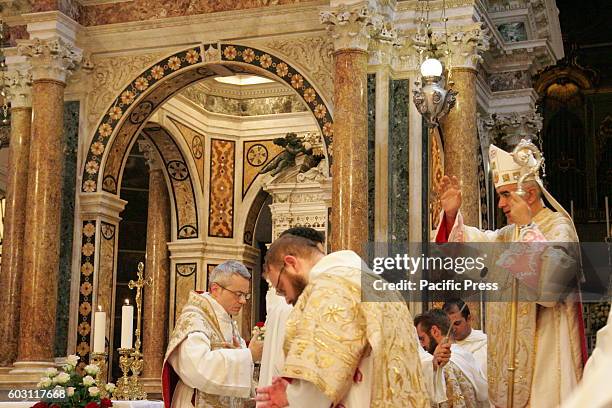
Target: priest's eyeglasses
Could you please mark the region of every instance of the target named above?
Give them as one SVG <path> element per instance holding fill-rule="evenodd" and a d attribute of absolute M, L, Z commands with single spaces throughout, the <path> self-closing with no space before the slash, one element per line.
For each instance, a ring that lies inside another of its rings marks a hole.
<path fill-rule="evenodd" d="M 221 288 L 230 292 L 235 296 L 240 299 L 240 298 L 244 298 L 246 300 L 250 300 L 251 296 L 251 294 L 249 293 L 244 293 L 239 291 L 235 291 L 227 288 L 215 282 Z"/>

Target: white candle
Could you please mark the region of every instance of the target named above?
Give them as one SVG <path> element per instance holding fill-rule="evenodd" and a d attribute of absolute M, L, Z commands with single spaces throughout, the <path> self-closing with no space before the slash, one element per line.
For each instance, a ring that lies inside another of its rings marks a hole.
<path fill-rule="evenodd" d="M 102 311 L 101 305 L 98 305 L 98 310 L 94 316 L 94 338 L 93 353 L 101 353 L 105 352 L 105 333 L 106 317 L 106 313 Z"/>
<path fill-rule="evenodd" d="M 126 349 L 131 349 L 133 341 L 133 319 L 134 311 L 133 306 L 129 305 L 129 300 L 125 299 L 125 304 L 122 308 L 122 319 L 121 342 L 121 348 Z"/>
<path fill-rule="evenodd" d="M 570 215 L 573 220 L 574 218 L 574 209 L 573 200 L 571 200 L 570 203 Z"/>

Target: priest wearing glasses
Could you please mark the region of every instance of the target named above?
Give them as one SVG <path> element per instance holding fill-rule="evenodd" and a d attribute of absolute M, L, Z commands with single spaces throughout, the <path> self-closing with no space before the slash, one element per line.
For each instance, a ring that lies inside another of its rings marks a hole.
<path fill-rule="evenodd" d="M 263 346 L 261 341 L 253 339 L 247 349 L 245 341 L 241 338 L 236 324 L 232 316 L 237 315 L 250 297 L 250 274 L 242 263 L 231 260 L 216 266 L 209 277 L 209 292 L 205 293 L 192 292 L 176 323 L 168 344 L 162 376 L 164 404 L 166 408 L 205 407 L 241 407 L 245 399 L 251 396 L 254 361 L 260 360 Z"/>

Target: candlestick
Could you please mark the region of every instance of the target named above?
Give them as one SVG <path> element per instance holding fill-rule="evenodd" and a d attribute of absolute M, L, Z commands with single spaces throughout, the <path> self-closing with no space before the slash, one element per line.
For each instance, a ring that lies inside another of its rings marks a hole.
<path fill-rule="evenodd" d="M 101 305 L 98 305 L 98 311 L 94 315 L 94 340 L 93 353 L 105 353 L 105 341 L 106 327 L 105 329 L 106 321 L 106 313 L 102 311 Z"/>
<path fill-rule="evenodd" d="M 129 301 L 130 300 L 126 299 L 125 304 L 122 308 L 122 319 L 121 342 L 121 349 L 131 349 L 133 344 L 133 322 L 134 310 L 133 306 L 129 305 Z"/>
<path fill-rule="evenodd" d="M 118 381 L 114 392 L 113 393 L 113 398 L 119 400 L 131 400 L 130 389 L 130 383 L 128 375 L 133 360 L 131 356 L 134 350 L 130 348 L 130 349 L 119 348 L 118 351 L 120 355 L 119 361 L 119 365 L 122 371 L 123 375 Z"/>
<path fill-rule="evenodd" d="M 90 358 L 91 363 L 98 366 L 98 371 L 96 375 L 96 384 L 100 391 L 100 398 L 105 398 L 109 396 L 109 395 L 106 389 L 106 358 L 107 356 L 105 352 L 92 352 Z"/>

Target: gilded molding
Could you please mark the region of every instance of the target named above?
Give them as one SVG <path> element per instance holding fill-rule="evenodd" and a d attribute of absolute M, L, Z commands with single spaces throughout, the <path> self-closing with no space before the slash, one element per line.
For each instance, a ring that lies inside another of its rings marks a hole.
<path fill-rule="evenodd" d="M 57 38 L 25 40 L 19 43 L 17 48 L 20 55 L 27 57 L 32 67 L 32 75 L 33 81 L 48 79 L 59 81 L 65 83 L 69 75 L 73 73 L 80 65 L 82 58 L 82 51 L 61 38 Z"/>

